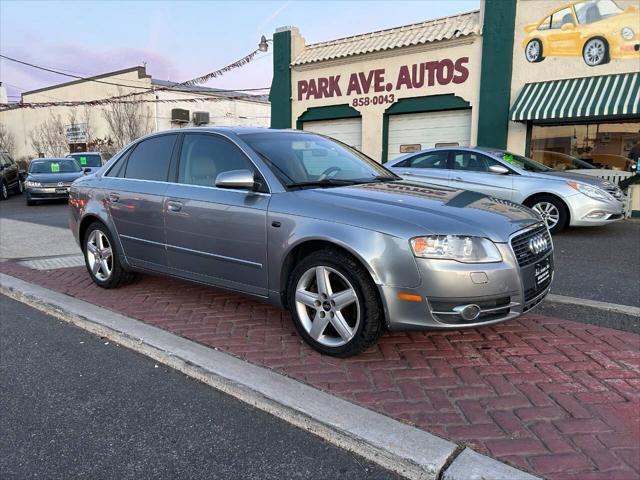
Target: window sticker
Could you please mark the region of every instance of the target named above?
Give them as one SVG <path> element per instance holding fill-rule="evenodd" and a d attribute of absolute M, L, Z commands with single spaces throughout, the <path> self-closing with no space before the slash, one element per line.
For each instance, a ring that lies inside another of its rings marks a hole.
<path fill-rule="evenodd" d="M 51 172 L 54 173 L 59 173 L 60 171 L 60 167 L 59 163 L 51 163 Z"/>
<path fill-rule="evenodd" d="M 87 157 L 85 156 L 80 156 L 79 159 L 81 165 L 84 166 L 87 164 Z"/>
<path fill-rule="evenodd" d="M 506 153 L 503 156 L 503 160 L 511 164 L 515 163 L 514 162 L 514 158 L 512 154 Z"/>

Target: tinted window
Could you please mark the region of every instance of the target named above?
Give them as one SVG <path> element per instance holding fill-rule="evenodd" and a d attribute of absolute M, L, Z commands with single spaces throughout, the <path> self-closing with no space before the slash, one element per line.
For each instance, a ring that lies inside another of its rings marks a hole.
<path fill-rule="evenodd" d="M 177 135 L 163 135 L 145 140 L 139 143 L 130 155 L 126 167 L 125 178 L 158 181 L 166 181 L 172 152 Z"/>
<path fill-rule="evenodd" d="M 570 8 L 566 8 L 557 12 L 553 14 L 551 24 L 551 29 L 557 29 L 561 28 L 565 24 L 573 24 L 573 16 Z"/>
<path fill-rule="evenodd" d="M 184 139 L 181 151 L 179 166 L 178 183 L 203 186 L 215 186 L 216 177 L 221 173 L 229 171 L 247 169 L 255 173 L 255 168 L 251 162 L 239 148 L 231 142 L 218 136 L 211 135 L 187 134 Z"/>
<path fill-rule="evenodd" d="M 499 162 L 485 155 L 470 151 L 459 151 L 454 153 L 454 164 L 453 168 L 456 170 L 461 170 L 483 172 L 489 172 L 489 167 L 493 165 L 501 165 Z"/>
<path fill-rule="evenodd" d="M 432 152 L 419 154 L 406 160 L 399 165 L 398 166 L 406 168 L 420 168 L 443 169 L 447 168 L 448 151 L 439 151 L 437 152 Z"/>

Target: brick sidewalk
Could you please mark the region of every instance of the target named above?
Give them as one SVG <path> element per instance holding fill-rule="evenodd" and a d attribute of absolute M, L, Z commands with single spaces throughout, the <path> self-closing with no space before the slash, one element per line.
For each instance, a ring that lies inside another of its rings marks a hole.
<path fill-rule="evenodd" d="M 461 442 L 501 460 L 551 479 L 640 479 L 640 335 L 532 314 L 513 322 L 478 329 L 443 333 L 417 332 L 386 334 L 377 346 L 359 356 L 345 360 L 320 356 L 299 339 L 286 312 L 241 296 L 185 282 L 143 275 L 134 284 L 119 290 L 101 290 L 92 283 L 84 267 L 39 272 L 8 262 L 0 264 L 0 271 L 110 309 L 272 369 L 369 408 L 457 442 Z"/>

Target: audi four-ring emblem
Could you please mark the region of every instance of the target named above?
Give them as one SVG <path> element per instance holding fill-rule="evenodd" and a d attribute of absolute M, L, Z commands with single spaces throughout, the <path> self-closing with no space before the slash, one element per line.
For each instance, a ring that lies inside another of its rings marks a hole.
<path fill-rule="evenodd" d="M 528 247 L 531 253 L 535 255 L 539 254 L 547 250 L 548 246 L 548 241 L 545 236 L 541 235 L 536 235 L 529 240 Z"/>

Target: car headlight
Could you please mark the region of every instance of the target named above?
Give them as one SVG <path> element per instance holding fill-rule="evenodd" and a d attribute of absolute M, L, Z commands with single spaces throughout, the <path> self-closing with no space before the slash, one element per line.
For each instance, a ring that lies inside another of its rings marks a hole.
<path fill-rule="evenodd" d="M 621 31 L 621 36 L 626 40 L 630 40 L 634 38 L 635 33 L 633 29 L 629 27 L 624 27 Z"/>
<path fill-rule="evenodd" d="M 29 180 L 25 182 L 25 186 L 28 187 L 40 187 L 43 185 L 39 182 L 29 181 Z"/>
<path fill-rule="evenodd" d="M 501 255 L 494 243 L 486 238 L 468 236 L 448 235 L 432 235 L 434 236 L 419 237 L 413 238 L 410 242 L 413 253 L 416 257 L 436 259 L 444 259 L 453 260 L 465 263 L 486 263 L 503 261 Z"/>
<path fill-rule="evenodd" d="M 593 199 L 609 201 L 613 199 L 611 195 L 605 191 L 597 187 L 587 184 L 572 181 L 568 181 L 567 184 L 585 195 Z"/>

